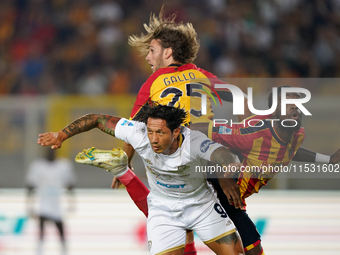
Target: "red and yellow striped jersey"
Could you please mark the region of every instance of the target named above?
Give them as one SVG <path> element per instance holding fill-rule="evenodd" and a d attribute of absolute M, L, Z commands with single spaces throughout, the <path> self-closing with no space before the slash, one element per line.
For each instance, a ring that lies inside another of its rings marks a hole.
<path fill-rule="evenodd" d="M 260 188 L 268 182 L 277 172 L 272 170 L 275 166 L 278 171 L 278 167 L 288 165 L 295 155 L 297 151 L 303 142 L 305 135 L 304 128 L 302 127 L 294 133 L 289 141 L 283 141 L 278 135 L 272 126 L 272 122 L 267 119 L 271 119 L 271 115 L 261 116 L 255 115 L 246 119 L 244 122 L 232 125 L 220 125 L 213 128 L 213 123 L 210 123 L 208 137 L 214 141 L 222 144 L 229 148 L 242 154 L 243 158 L 242 165 L 242 170 L 238 177 L 238 183 L 240 188 L 241 196 L 243 200 L 252 194 L 258 192 Z"/>
<path fill-rule="evenodd" d="M 133 107 L 130 118 L 133 119 L 137 116 L 143 105 L 150 101 L 154 101 L 166 105 L 178 107 L 179 106 L 183 108 L 190 113 L 184 124 L 187 124 L 191 122 L 207 122 L 212 119 L 214 114 L 211 107 L 211 90 L 214 90 L 214 86 L 215 82 L 224 83 L 215 77 L 216 76 L 200 68 L 193 64 L 177 65 L 174 64 L 167 67 L 161 68 L 151 75 L 141 88 Z M 205 94 L 207 99 L 207 109 L 206 114 L 202 114 L 201 107 L 201 99 L 203 94 Z M 232 95 L 229 91 L 226 101 L 232 101 Z"/>

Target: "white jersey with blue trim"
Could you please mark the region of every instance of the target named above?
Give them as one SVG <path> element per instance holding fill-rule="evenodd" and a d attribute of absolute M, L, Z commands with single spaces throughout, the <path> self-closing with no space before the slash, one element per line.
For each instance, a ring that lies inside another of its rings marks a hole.
<path fill-rule="evenodd" d="M 156 195 L 168 198 L 189 198 L 197 195 L 207 188 L 207 183 L 205 178 L 205 174 L 200 171 L 201 159 L 205 160 L 209 160 L 213 151 L 223 145 L 211 141 L 207 136 L 200 132 L 191 130 L 185 127 L 181 128 L 181 136 L 182 142 L 176 152 L 170 155 L 166 155 L 154 152 L 148 138 L 147 133 L 146 125 L 141 122 L 133 121 L 122 118 L 117 124 L 115 130 L 115 136 L 120 139 L 132 145 L 135 150 L 140 156 L 144 163 L 151 192 Z M 198 169 L 197 173 L 194 169 Z"/>

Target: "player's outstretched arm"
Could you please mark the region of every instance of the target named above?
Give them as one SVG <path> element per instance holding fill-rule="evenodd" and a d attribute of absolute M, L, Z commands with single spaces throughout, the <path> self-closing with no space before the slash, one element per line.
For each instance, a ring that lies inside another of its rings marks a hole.
<path fill-rule="evenodd" d="M 110 135 L 115 136 L 115 129 L 116 125 L 121 118 L 109 115 L 95 114 L 87 114 L 77 119 L 71 123 L 63 129 L 56 132 L 50 132 L 39 134 L 39 138 L 37 143 L 43 146 L 51 146 L 51 149 L 57 149 L 61 147 L 63 141 L 77 134 L 88 131 L 94 128 L 97 128 L 106 133 Z"/>
<path fill-rule="evenodd" d="M 340 149 L 336 151 L 333 155 L 329 156 L 330 155 L 325 155 L 309 150 L 305 148 L 300 147 L 297 152 L 293 159 L 295 161 L 311 162 L 324 163 L 336 164 L 337 163 L 340 161 Z"/>

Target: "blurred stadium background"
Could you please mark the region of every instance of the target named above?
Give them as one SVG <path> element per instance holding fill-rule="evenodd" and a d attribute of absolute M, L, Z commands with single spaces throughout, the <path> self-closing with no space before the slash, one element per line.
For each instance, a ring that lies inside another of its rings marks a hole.
<path fill-rule="evenodd" d="M 265 107 L 266 96 L 271 90 L 273 78 L 281 84 L 298 85 L 308 89 L 312 94 L 312 99 L 306 106 L 314 116 L 304 118 L 303 123 L 306 129 L 305 147 L 327 154 L 333 153 L 340 145 L 339 125 L 340 91 L 339 81 L 340 67 L 340 0 L 174 0 L 170 1 L 136 0 L 2 0 L 0 7 L 0 255 L 21 254 L 34 254 L 37 233 L 32 219 L 28 219 L 25 210 L 24 178 L 28 164 L 37 157 L 42 156 L 42 149 L 36 144 L 37 134 L 46 131 L 56 131 L 77 117 L 90 112 L 103 113 L 127 117 L 140 87 L 151 73 L 150 68 L 138 52 L 127 44 L 127 37 L 132 34 L 139 34 L 144 31 L 142 24 L 148 22 L 150 12 L 158 13 L 163 3 L 167 13 L 177 12 L 177 19 L 193 23 L 202 44 L 195 64 L 240 87 L 246 92 L 246 86 L 254 87 L 256 106 Z M 340 254 L 340 198 L 339 173 L 316 178 L 311 175 L 298 178 L 284 174 L 273 180 L 260 193 L 248 199 L 248 210 L 262 232 L 266 254 Z M 67 216 L 70 254 L 147 254 L 144 233 L 145 220 L 127 196 L 124 190 L 110 191 L 111 178 L 105 172 L 86 166 L 75 165 L 78 177 L 77 188 L 77 211 Z M 64 144 L 58 155 L 72 159 L 83 148 L 94 146 L 106 149 L 121 146 L 121 142 L 96 130 L 73 138 Z M 49 254 L 59 254 L 57 238 L 52 228 L 48 248 Z M 135 156 L 134 163 L 137 174 L 146 182 L 139 158 Z M 203 245 L 199 245 L 199 254 L 210 254 Z"/>

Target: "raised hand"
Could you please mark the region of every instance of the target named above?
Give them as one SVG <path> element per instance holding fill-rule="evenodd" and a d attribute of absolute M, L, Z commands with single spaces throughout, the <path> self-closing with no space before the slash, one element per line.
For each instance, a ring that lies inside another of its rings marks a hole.
<path fill-rule="evenodd" d="M 245 206 L 241 198 L 239 187 L 235 181 L 234 179 L 228 178 L 219 178 L 219 183 L 223 191 L 227 197 L 230 205 L 234 205 L 237 210 L 238 208 L 245 211 Z"/>
<path fill-rule="evenodd" d="M 50 132 L 39 134 L 39 139 L 38 137 L 37 143 L 41 145 L 42 146 L 51 146 L 51 149 L 57 149 L 61 147 L 63 139 L 62 136 L 63 133 L 60 131 L 58 132 Z"/>

